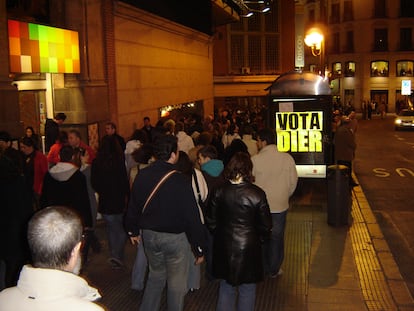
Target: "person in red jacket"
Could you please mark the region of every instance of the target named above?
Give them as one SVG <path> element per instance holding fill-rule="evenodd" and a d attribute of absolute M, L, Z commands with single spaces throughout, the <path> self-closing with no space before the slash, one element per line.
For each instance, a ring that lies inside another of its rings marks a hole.
<path fill-rule="evenodd" d="M 47 157 L 48 162 L 50 166 L 56 165 L 60 160 L 59 153 L 62 147 L 63 146 L 68 144 L 68 135 L 66 131 L 60 131 L 59 134 L 58 138 L 56 141 L 56 143 L 51 146 L 48 154 Z"/>
<path fill-rule="evenodd" d="M 39 197 L 42 191 L 43 181 L 45 175 L 48 170 L 48 164 L 47 159 L 45 155 L 35 148 L 35 143 L 30 137 L 26 137 L 21 140 L 21 151 L 23 152 L 25 159 L 23 171 L 25 178 L 26 184 L 29 190 L 32 194 L 32 199 L 34 210 L 37 210 L 39 207 Z"/>

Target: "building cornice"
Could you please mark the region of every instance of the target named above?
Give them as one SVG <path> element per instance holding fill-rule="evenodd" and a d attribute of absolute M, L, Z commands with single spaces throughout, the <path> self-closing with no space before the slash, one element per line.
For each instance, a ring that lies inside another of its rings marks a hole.
<path fill-rule="evenodd" d="M 250 75 L 248 76 L 214 76 L 213 79 L 214 84 L 224 84 L 243 83 L 271 83 L 279 76 L 277 75 Z"/>

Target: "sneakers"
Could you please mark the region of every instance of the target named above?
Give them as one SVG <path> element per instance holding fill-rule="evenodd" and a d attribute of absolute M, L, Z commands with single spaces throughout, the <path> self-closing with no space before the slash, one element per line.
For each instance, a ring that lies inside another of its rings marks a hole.
<path fill-rule="evenodd" d="M 283 274 L 283 270 L 281 269 L 279 269 L 279 271 L 275 273 L 270 274 L 270 277 L 273 278 L 277 278 L 277 277 L 282 275 Z"/>
<path fill-rule="evenodd" d="M 108 262 L 111 266 L 112 269 L 120 269 L 124 267 L 123 262 L 118 259 L 114 258 L 110 258 L 109 257 Z"/>
<path fill-rule="evenodd" d="M 189 293 L 193 293 L 199 290 L 199 288 L 190 288 L 189 291 Z"/>

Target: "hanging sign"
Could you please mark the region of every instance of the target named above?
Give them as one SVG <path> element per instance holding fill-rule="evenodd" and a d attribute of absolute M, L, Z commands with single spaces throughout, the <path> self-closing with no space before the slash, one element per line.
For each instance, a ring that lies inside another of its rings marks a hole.
<path fill-rule="evenodd" d="M 411 95 L 411 80 L 402 80 L 401 89 L 401 95 Z"/>

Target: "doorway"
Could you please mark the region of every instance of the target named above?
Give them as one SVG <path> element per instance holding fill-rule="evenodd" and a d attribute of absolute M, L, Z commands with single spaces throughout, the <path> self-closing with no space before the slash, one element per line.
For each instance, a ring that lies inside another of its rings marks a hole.
<path fill-rule="evenodd" d="M 32 126 L 34 130 L 40 137 L 44 135 L 44 125 L 46 121 L 46 90 L 28 90 L 26 91 L 19 91 L 20 122 L 21 122 L 24 129 L 28 126 Z"/>
<path fill-rule="evenodd" d="M 376 106 L 375 113 L 379 113 L 379 109 L 380 105 L 385 104 L 385 112 L 388 112 L 388 90 L 372 90 L 371 93 L 371 102 L 375 102 L 375 108 Z"/>

